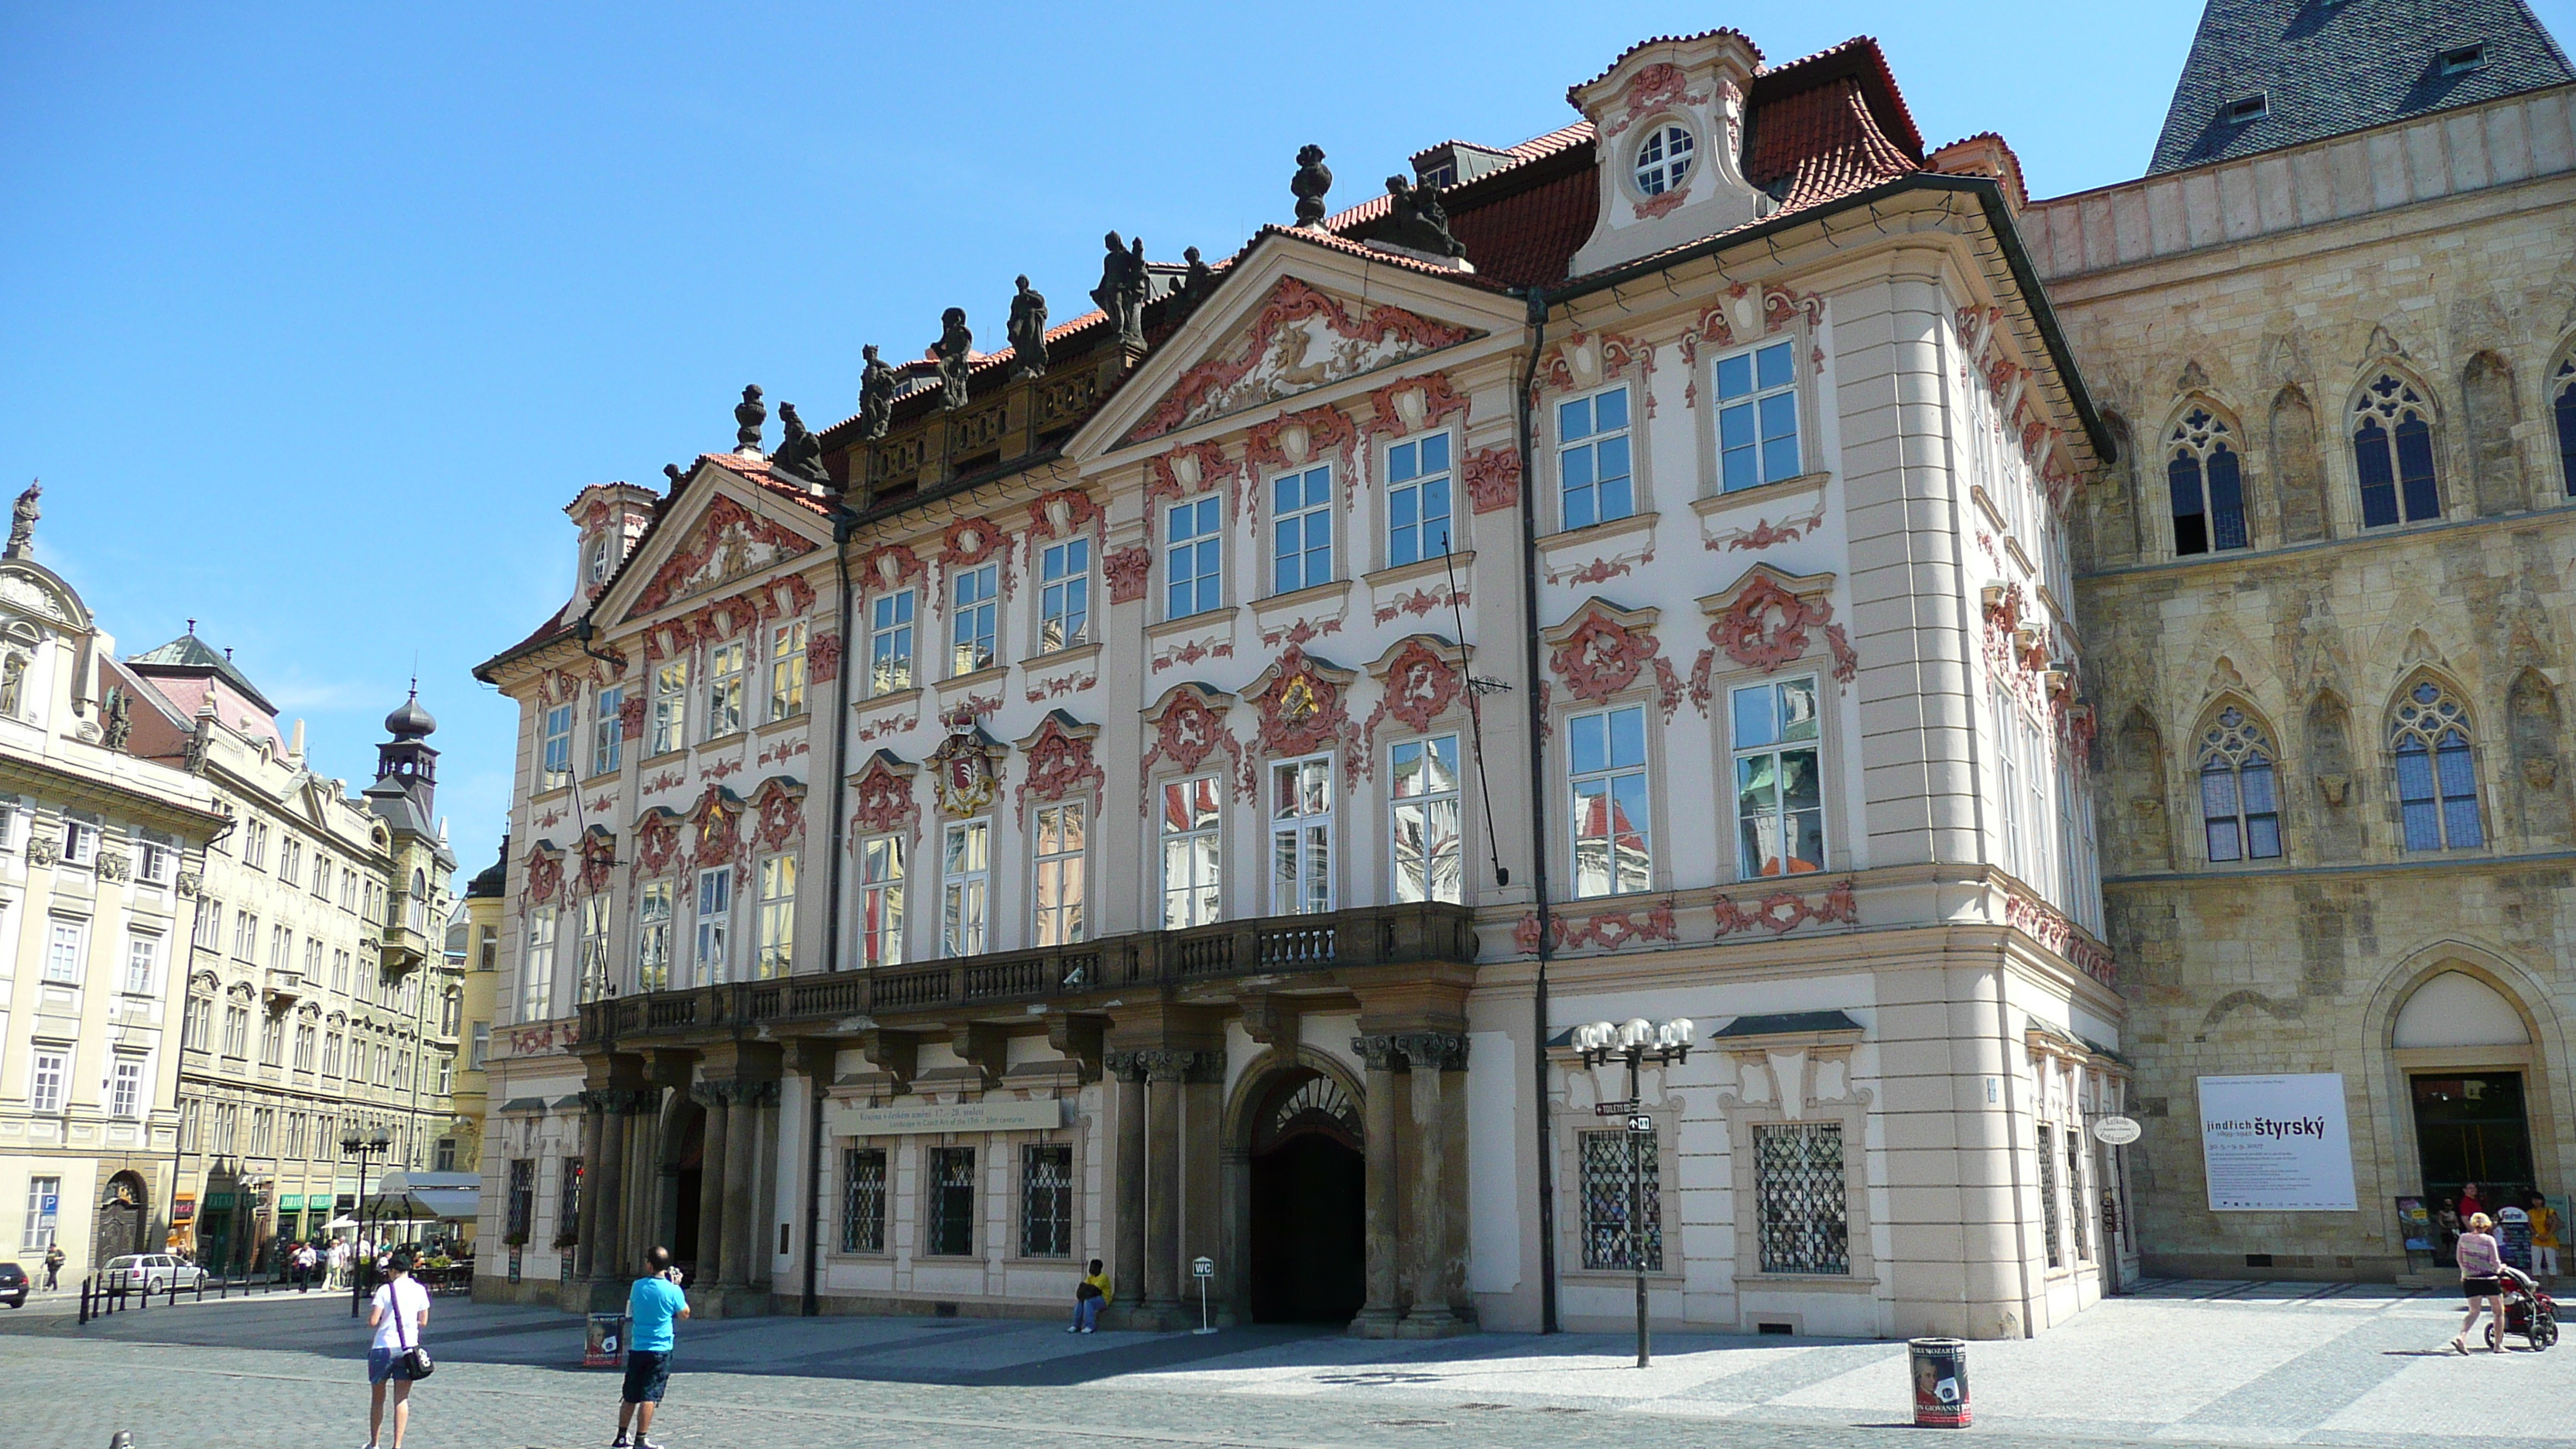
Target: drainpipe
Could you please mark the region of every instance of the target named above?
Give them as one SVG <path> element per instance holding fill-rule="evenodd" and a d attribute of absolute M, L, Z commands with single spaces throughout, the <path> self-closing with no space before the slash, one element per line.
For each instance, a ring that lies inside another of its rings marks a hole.
<path fill-rule="evenodd" d="M 1535 1070 L 1533 1080 L 1536 1130 L 1542 1314 L 1541 1333 L 1559 1332 L 1553 1180 L 1550 1159 L 1552 1137 L 1549 1104 L 1549 1002 L 1548 965 L 1552 956 L 1552 919 L 1546 801 L 1549 797 L 1543 740 L 1547 725 L 1542 676 L 1537 512 L 1535 498 L 1533 389 L 1549 313 L 1545 289 L 1534 285 L 1527 292 L 1527 320 L 1532 340 L 1516 402 L 1522 548 L 1531 796 L 1528 808 L 1533 849 L 1532 880 L 1538 932 L 1533 1010 Z"/>
<path fill-rule="evenodd" d="M 846 755 L 849 727 L 848 692 L 851 673 L 859 661 L 853 651 L 854 604 L 847 548 L 858 518 L 843 500 L 834 513 L 835 567 L 839 590 L 839 639 L 842 654 L 835 678 L 833 776 L 829 782 L 830 796 L 827 879 L 826 972 L 837 972 L 846 854 L 840 843 L 844 826 Z M 824 1086 L 809 1077 L 807 1112 L 808 1119 L 806 1227 L 800 1315 L 811 1317 L 819 1315 L 819 1254 L 822 1195 L 820 1177 L 824 1148 L 822 1113 Z"/>

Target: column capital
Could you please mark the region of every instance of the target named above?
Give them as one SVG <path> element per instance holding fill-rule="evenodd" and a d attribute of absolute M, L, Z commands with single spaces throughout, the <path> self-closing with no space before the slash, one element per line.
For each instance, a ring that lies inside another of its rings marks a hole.
<path fill-rule="evenodd" d="M 1133 1060 L 1132 1068 L 1146 1080 L 1200 1083 L 1222 1080 L 1224 1060 L 1220 1052 L 1166 1049 L 1153 1049 L 1126 1054 Z"/>
<path fill-rule="evenodd" d="M 1357 1035 L 1352 1040 L 1352 1050 L 1372 1072 L 1397 1070 L 1404 1065 L 1404 1054 L 1397 1036 L 1391 1034 Z"/>
<path fill-rule="evenodd" d="M 1388 1038 L 1414 1068 L 1448 1072 L 1466 1070 L 1469 1045 L 1466 1033 L 1451 1031 L 1410 1031 L 1390 1034 Z"/>
<path fill-rule="evenodd" d="M 740 1084 L 730 1080 L 701 1080 L 691 1084 L 688 1089 L 691 1099 L 701 1106 L 711 1108 L 728 1105 L 738 1098 Z"/>

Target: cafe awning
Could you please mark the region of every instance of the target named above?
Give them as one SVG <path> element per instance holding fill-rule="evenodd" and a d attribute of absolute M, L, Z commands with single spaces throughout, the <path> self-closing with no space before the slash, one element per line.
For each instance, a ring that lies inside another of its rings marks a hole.
<path fill-rule="evenodd" d="M 477 1218 L 480 1178 L 474 1173 L 395 1170 L 385 1173 L 369 1206 L 370 1215 L 379 1219 L 432 1220 L 447 1222 L 473 1222 Z"/>

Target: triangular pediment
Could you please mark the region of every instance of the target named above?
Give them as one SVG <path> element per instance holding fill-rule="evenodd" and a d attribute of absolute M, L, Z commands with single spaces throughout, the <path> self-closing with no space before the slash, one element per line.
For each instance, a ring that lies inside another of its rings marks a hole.
<path fill-rule="evenodd" d="M 1268 289 L 1182 366 L 1161 358 L 1167 371 L 1177 371 L 1139 418 L 1120 435 L 1121 445 L 1143 442 L 1226 416 L 1258 408 L 1484 336 L 1486 329 L 1430 316 L 1392 301 L 1366 301 L 1294 275 L 1279 275 Z"/>
<path fill-rule="evenodd" d="M 792 500 L 774 500 L 711 460 L 701 463 L 678 510 L 660 522 L 638 546 L 638 554 L 622 572 L 600 617 L 605 620 L 644 616 L 754 580 L 781 563 L 811 552 L 829 541 L 829 523 L 816 514 L 809 524 Z"/>

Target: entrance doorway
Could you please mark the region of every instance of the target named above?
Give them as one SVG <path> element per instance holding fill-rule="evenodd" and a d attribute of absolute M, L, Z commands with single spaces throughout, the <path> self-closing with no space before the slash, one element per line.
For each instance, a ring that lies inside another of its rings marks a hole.
<path fill-rule="evenodd" d="M 672 1226 L 669 1244 L 675 1264 L 682 1267 L 690 1282 L 695 1281 L 699 1250 L 700 1199 L 703 1186 L 703 1168 L 705 1117 L 703 1110 L 692 1108 L 686 1111 L 671 1169 L 675 1196 L 670 1219 Z"/>
<path fill-rule="evenodd" d="M 1307 1068 L 1282 1074 L 1255 1117 L 1250 1167 L 1250 1310 L 1255 1322 L 1347 1323 L 1365 1302 L 1364 1164 L 1358 1107 L 1336 1079 Z"/>
<path fill-rule="evenodd" d="M 118 1255 L 143 1253 L 151 1250 L 145 1235 L 147 1220 L 143 1205 L 148 1190 L 140 1177 L 131 1172 L 120 1172 L 110 1179 L 95 1222 L 91 1263 L 102 1263 Z"/>
<path fill-rule="evenodd" d="M 2523 1076 L 2517 1072 L 2416 1074 L 2410 1083 L 2426 1200 L 2436 1215 L 2446 1202 L 2455 1202 L 2464 1184 L 2478 1184 L 2482 1201 L 2491 1208 L 2530 1190 L 2534 1182 Z"/>

